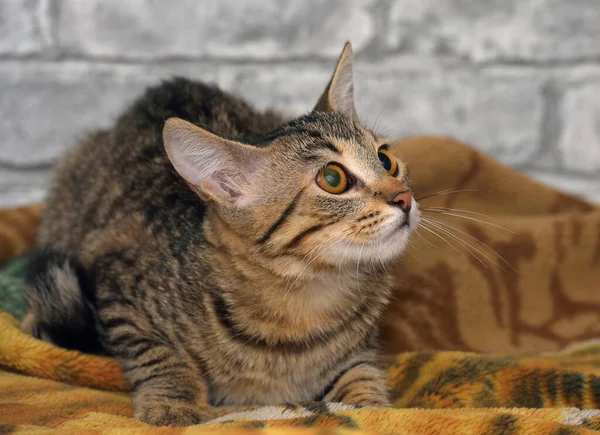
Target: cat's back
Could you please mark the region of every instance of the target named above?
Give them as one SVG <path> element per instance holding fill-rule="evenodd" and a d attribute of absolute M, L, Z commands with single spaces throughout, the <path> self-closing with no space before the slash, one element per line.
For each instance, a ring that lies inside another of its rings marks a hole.
<path fill-rule="evenodd" d="M 55 169 L 54 178 L 47 201 L 39 236 L 41 244 L 65 251 L 76 251 L 90 233 L 108 227 L 127 216 L 135 215 L 156 231 L 181 233 L 187 227 L 196 227 L 202 222 L 203 204 L 176 172 L 167 157 L 163 145 L 162 132 L 166 119 L 178 117 L 202 126 L 224 137 L 250 141 L 257 138 L 280 125 L 282 121 L 272 113 L 260 113 L 241 100 L 226 93 L 213 86 L 176 77 L 149 89 L 120 116 L 112 129 L 91 134 L 61 160 Z"/>

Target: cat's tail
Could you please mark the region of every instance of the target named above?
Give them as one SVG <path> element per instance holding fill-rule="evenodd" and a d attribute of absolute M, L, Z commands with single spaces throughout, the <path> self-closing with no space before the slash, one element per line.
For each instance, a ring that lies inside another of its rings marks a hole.
<path fill-rule="evenodd" d="M 28 267 L 26 294 L 31 310 L 22 323 L 22 329 L 35 337 L 62 347 L 92 353 L 101 351 L 100 343 L 90 299 L 93 294 L 92 283 L 85 269 L 72 257 L 52 250 L 42 249 L 35 253 Z"/>

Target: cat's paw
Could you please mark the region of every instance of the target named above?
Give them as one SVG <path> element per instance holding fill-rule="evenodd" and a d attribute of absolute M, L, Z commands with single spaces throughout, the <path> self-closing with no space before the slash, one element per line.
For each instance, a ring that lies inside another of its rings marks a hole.
<path fill-rule="evenodd" d="M 137 407 L 134 416 L 135 419 L 155 426 L 167 426 L 182 427 L 195 425 L 204 423 L 213 418 L 213 414 L 207 409 L 202 409 L 186 404 L 168 403 L 158 402 L 160 403 L 150 403 L 141 405 Z"/>

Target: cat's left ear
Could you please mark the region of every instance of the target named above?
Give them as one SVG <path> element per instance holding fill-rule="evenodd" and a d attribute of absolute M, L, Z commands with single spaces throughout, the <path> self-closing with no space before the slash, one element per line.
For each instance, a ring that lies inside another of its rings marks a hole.
<path fill-rule="evenodd" d="M 353 66 L 352 65 L 352 50 L 351 45 L 348 41 L 344 47 L 337 64 L 333 75 L 327 87 L 323 93 L 313 111 L 338 111 L 346 114 L 350 116 L 356 116 L 354 101 Z"/>

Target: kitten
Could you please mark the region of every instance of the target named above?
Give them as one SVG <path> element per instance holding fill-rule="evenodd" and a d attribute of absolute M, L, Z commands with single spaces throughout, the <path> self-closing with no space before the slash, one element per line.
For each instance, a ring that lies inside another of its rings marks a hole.
<path fill-rule="evenodd" d="M 383 266 L 400 255 L 418 218 L 417 206 L 411 195 L 406 167 L 389 152 L 384 138 L 359 123 L 354 107 L 351 46 L 347 43 L 328 86 L 312 112 L 284 124 L 275 114 L 255 112 L 245 103 L 213 87 L 176 78 L 148 90 L 117 122 L 112 131 L 100 131 L 89 137 L 59 163 L 39 234 L 40 252 L 31 267 L 28 294 L 32 310 L 26 322 L 34 335 L 65 347 L 91 352 L 104 351 L 119 360 L 134 395 L 135 418 L 151 424 L 184 426 L 205 422 L 213 416 L 212 406 L 262 404 L 322 400 L 369 406 L 389 406 L 385 374 L 377 365 L 377 322 L 389 299 L 391 282 Z"/>

